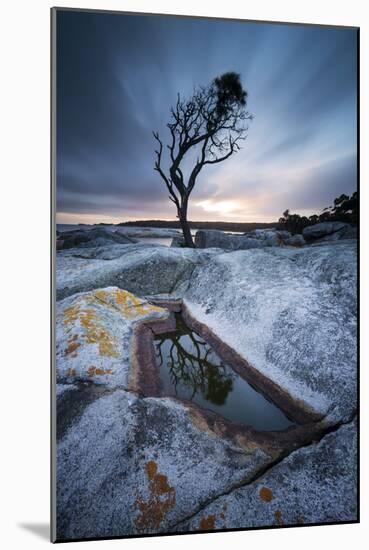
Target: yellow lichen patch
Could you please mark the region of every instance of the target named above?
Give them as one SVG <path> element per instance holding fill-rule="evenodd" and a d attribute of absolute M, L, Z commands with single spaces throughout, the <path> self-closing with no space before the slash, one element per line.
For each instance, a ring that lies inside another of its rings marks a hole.
<path fill-rule="evenodd" d="M 103 356 L 118 357 L 119 353 L 116 349 L 116 344 L 110 333 L 102 326 L 97 314 L 93 308 L 83 308 L 78 304 L 66 308 L 63 313 L 63 324 L 68 325 L 78 321 L 85 330 L 85 338 L 87 343 L 99 345 L 99 353 Z"/>
<path fill-rule="evenodd" d="M 66 308 L 63 313 L 63 324 L 70 325 L 79 322 L 85 332 L 84 337 L 87 343 L 98 345 L 100 355 L 104 356 L 117 357 L 119 356 L 116 346 L 116 342 L 110 333 L 103 325 L 98 315 L 97 307 L 102 305 L 106 308 L 122 315 L 126 318 L 131 320 L 156 312 L 165 312 L 162 308 L 152 305 L 146 302 L 126 291 L 117 288 L 109 291 L 102 289 L 96 290 L 85 297 L 82 303 L 78 303 Z M 72 353 L 76 351 L 77 347 L 74 342 L 68 342 L 69 344 L 67 353 Z"/>
<path fill-rule="evenodd" d="M 115 299 L 117 304 L 121 310 L 124 315 L 133 315 L 133 317 L 144 315 L 155 312 L 159 313 L 164 311 L 163 308 L 144 302 L 139 298 L 132 294 L 126 291 L 119 289 L 115 289 Z"/>
<path fill-rule="evenodd" d="M 104 302 L 106 302 L 109 295 L 107 291 L 106 290 L 98 289 L 100 290 L 96 290 L 92 293 L 95 297 Z"/>
<path fill-rule="evenodd" d="M 200 522 L 200 529 L 203 530 L 213 530 L 215 526 L 215 515 L 211 514 L 207 516 L 202 518 Z"/>
<path fill-rule="evenodd" d="M 93 377 L 95 375 L 109 375 L 113 373 L 112 369 L 105 369 L 92 366 L 90 366 L 87 371 L 87 373 L 89 377 Z"/>
<path fill-rule="evenodd" d="M 74 305 L 64 309 L 63 316 L 63 321 L 65 325 L 70 324 L 78 320 L 78 317 L 80 312 L 80 308 L 78 305 Z"/>
<path fill-rule="evenodd" d="M 149 496 L 147 501 L 140 497 L 136 498 L 135 508 L 141 512 L 135 521 L 137 529 L 140 531 L 150 532 L 158 529 L 167 512 L 174 507 L 176 499 L 175 494 L 175 489 L 169 485 L 167 478 L 164 474 L 159 473 L 156 462 L 150 459 L 145 465 L 145 469 L 149 484 Z"/>
<path fill-rule="evenodd" d="M 269 502 L 273 499 L 273 495 L 272 490 L 266 487 L 262 487 L 259 492 L 259 495 L 261 499 L 265 502 Z"/>
<path fill-rule="evenodd" d="M 99 345 L 99 353 L 103 356 L 117 357 L 120 355 L 117 351 L 115 342 L 111 335 L 102 325 L 95 310 L 91 308 L 82 308 L 77 305 L 64 309 L 64 324 L 70 324 L 79 321 L 85 332 L 85 338 L 87 343 Z"/>
<path fill-rule="evenodd" d="M 155 312 L 161 312 L 165 311 L 161 308 L 148 303 L 137 297 L 128 291 L 117 288 L 111 291 L 108 291 L 100 289 L 93 292 L 93 296 L 101 302 L 101 301 L 109 307 L 118 310 L 126 319 L 132 319 Z"/>
<path fill-rule="evenodd" d="M 117 357 L 119 355 L 115 347 L 115 343 L 109 332 L 100 324 L 96 312 L 92 309 L 85 309 L 80 312 L 79 320 L 82 326 L 85 330 L 86 338 L 87 343 L 99 345 L 99 351 L 100 355 L 105 356 Z"/>

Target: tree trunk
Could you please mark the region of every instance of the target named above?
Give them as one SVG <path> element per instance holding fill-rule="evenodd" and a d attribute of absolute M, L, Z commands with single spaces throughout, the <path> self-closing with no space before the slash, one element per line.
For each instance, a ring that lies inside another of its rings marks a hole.
<path fill-rule="evenodd" d="M 195 248 L 195 246 L 191 233 L 189 224 L 187 220 L 187 205 L 186 203 L 179 209 L 178 210 L 178 215 L 183 234 L 185 245 L 185 247 Z"/>

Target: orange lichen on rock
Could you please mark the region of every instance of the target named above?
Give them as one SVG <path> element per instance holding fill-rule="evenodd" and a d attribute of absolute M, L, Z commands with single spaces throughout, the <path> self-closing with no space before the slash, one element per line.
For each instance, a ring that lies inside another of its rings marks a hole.
<path fill-rule="evenodd" d="M 157 472 L 157 465 L 155 461 L 151 460 L 146 463 L 145 468 L 149 481 L 151 481 L 154 477 Z"/>
<path fill-rule="evenodd" d="M 108 374 L 109 375 L 113 373 L 112 369 L 110 369 L 96 368 L 95 373 L 97 375 L 104 375 Z"/>
<path fill-rule="evenodd" d="M 112 369 L 105 369 L 97 367 L 91 366 L 90 366 L 87 371 L 88 376 L 93 377 L 91 376 L 98 375 L 104 375 L 108 374 L 109 375 L 113 373 Z"/>
<path fill-rule="evenodd" d="M 266 487 L 262 487 L 259 492 L 259 495 L 261 499 L 265 502 L 269 502 L 273 499 L 273 495 L 272 490 Z"/>
<path fill-rule="evenodd" d="M 274 513 L 275 520 L 277 525 L 283 525 L 282 518 L 282 514 L 280 510 L 276 510 Z"/>
<path fill-rule="evenodd" d="M 156 462 L 150 459 L 145 465 L 145 469 L 149 484 L 149 498 L 146 500 L 137 496 L 135 505 L 141 514 L 135 520 L 136 527 L 140 531 L 149 532 L 157 530 L 168 511 L 174 507 L 176 500 L 175 489 L 169 485 L 167 478 L 164 474 L 159 473 Z"/>
<path fill-rule="evenodd" d="M 203 530 L 213 530 L 215 526 L 215 515 L 211 514 L 206 517 L 203 517 L 200 522 L 200 529 Z"/>
<path fill-rule="evenodd" d="M 80 343 L 76 341 L 69 341 L 68 344 L 67 348 L 65 350 L 65 354 L 67 355 L 71 354 L 77 350 L 80 345 Z"/>

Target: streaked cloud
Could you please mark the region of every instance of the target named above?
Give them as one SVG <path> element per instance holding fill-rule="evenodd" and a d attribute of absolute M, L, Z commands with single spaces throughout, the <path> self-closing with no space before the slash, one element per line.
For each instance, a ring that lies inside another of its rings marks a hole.
<path fill-rule="evenodd" d="M 255 116 L 242 150 L 223 163 L 202 170 L 190 204 L 190 218 L 199 220 L 264 221 L 276 220 L 286 208 L 302 213 L 320 211 L 342 192 L 351 193 L 356 187 L 356 32 L 351 29 L 201 20 L 147 16 L 130 16 L 65 11 L 58 14 L 57 204 L 58 220 L 65 223 L 157 218 L 174 219 L 174 205 L 167 199 L 167 190 L 153 168 L 155 146 L 151 130 L 157 130 L 165 137 L 169 109 L 176 99 L 176 94 L 190 95 L 195 85 L 208 83 L 217 75 L 229 70 L 238 71 L 249 94 L 248 108 Z"/>

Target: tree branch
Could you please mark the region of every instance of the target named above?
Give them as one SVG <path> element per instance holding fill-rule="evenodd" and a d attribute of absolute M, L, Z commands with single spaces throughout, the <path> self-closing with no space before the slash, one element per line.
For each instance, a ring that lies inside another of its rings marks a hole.
<path fill-rule="evenodd" d="M 166 176 L 161 167 L 161 161 L 163 146 L 162 141 L 160 140 L 158 132 L 153 132 L 154 138 L 158 141 L 159 145 L 159 150 L 155 150 L 157 157 L 154 167 L 155 170 L 158 171 L 165 183 L 169 191 L 172 198 L 171 198 L 178 208 L 180 204 L 179 200 L 174 191 L 172 183 L 170 179 Z"/>

